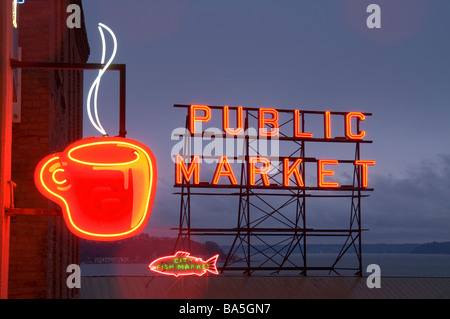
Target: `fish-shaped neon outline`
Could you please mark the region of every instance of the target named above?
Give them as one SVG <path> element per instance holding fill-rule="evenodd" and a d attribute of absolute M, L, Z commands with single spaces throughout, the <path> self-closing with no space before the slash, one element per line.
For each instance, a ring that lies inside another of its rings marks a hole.
<path fill-rule="evenodd" d="M 219 255 L 219 253 L 205 261 L 202 258 L 191 256 L 189 252 L 182 251 L 178 251 L 175 255 L 165 256 L 159 258 L 155 260 L 149 264 L 148 268 L 152 271 L 166 275 L 169 275 L 177 277 L 180 276 L 188 276 L 193 275 L 202 276 L 208 272 L 215 274 L 219 274 L 216 265 Z M 180 262 L 185 263 L 189 260 L 189 269 L 184 268 L 178 270 L 176 265 L 180 265 Z M 158 265 L 160 266 L 158 270 Z M 186 261 L 183 259 L 186 258 Z"/>

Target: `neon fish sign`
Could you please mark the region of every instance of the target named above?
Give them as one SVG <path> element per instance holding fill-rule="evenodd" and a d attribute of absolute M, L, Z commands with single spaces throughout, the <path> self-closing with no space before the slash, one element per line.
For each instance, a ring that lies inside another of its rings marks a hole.
<path fill-rule="evenodd" d="M 218 254 L 205 261 L 202 258 L 191 256 L 189 252 L 178 251 L 175 255 L 160 257 L 149 264 L 148 268 L 152 271 L 166 275 L 169 275 L 177 277 L 182 276 L 191 276 L 195 275 L 200 277 L 207 273 L 218 274 L 218 271 L 216 265 L 219 256 Z"/>

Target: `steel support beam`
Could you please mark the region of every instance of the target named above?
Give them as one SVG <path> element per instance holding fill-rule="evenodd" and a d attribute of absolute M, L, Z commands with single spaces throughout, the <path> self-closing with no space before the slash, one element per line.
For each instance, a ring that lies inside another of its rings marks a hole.
<path fill-rule="evenodd" d="M 23 61 L 11 60 L 10 64 L 12 69 L 33 69 L 56 70 L 60 69 L 63 70 L 100 70 L 104 68 L 105 64 L 95 63 L 65 63 L 43 62 L 29 62 Z M 120 90 L 119 97 L 120 101 L 119 112 L 120 112 L 119 119 L 119 137 L 126 137 L 127 132 L 126 129 L 126 64 L 111 64 L 108 69 L 108 71 L 119 71 L 120 86 Z"/>

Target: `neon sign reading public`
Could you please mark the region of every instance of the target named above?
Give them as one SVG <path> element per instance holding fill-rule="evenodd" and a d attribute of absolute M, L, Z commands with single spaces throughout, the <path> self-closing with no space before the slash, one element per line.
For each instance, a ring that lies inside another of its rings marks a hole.
<path fill-rule="evenodd" d="M 279 111 L 272 108 L 259 108 L 259 116 L 258 120 L 260 136 L 269 136 L 273 137 L 279 135 Z M 189 110 L 190 132 L 193 133 L 197 133 L 195 130 L 195 123 L 200 122 L 205 123 L 211 120 L 211 108 L 205 105 L 191 105 Z M 236 107 L 237 119 L 237 128 L 230 128 L 229 120 L 230 106 L 224 106 L 222 114 L 223 120 L 223 131 L 231 135 L 239 135 L 243 130 L 243 117 L 244 107 Z M 365 135 L 365 131 L 360 131 L 355 134 L 353 132 L 352 119 L 356 118 L 362 121 L 365 121 L 365 115 L 360 112 L 348 112 L 345 117 L 345 135 L 352 140 L 358 140 L 363 139 Z M 300 110 L 293 110 L 293 115 L 294 131 L 295 137 L 302 138 L 313 138 L 313 133 L 300 132 Z M 324 118 L 324 138 L 331 139 L 331 112 L 328 111 L 323 112 Z M 266 126 L 270 126 L 271 130 L 267 130 Z"/>
<path fill-rule="evenodd" d="M 202 258 L 191 256 L 189 252 L 179 251 L 174 255 L 161 257 L 150 263 L 148 267 L 151 271 L 158 273 L 177 277 L 182 276 L 190 276 L 194 275 L 198 276 L 202 276 L 207 273 L 218 274 L 218 271 L 216 265 L 219 256 L 218 254 L 205 261 Z"/>
<path fill-rule="evenodd" d="M 280 128 L 287 123 L 280 123 L 280 112 L 291 114 L 292 129 L 290 140 L 295 141 L 350 142 L 363 142 L 367 132 L 360 129 L 360 122 L 366 121 L 366 115 L 360 112 L 349 112 L 345 113 L 339 112 L 344 118 L 344 131 L 345 137 L 333 137 L 331 123 L 331 116 L 338 112 L 326 111 L 322 112 L 314 111 L 314 114 L 323 116 L 323 133 L 317 136 L 310 132 L 305 132 L 304 113 L 309 111 L 293 110 L 279 110 L 271 108 L 259 108 L 257 122 L 257 138 L 276 139 L 286 138 L 286 134 L 281 137 Z M 335 169 L 341 162 L 335 159 L 290 158 L 280 158 L 283 175 L 282 186 L 288 188 L 301 188 L 310 187 L 320 189 L 333 189 L 341 187 L 339 183 L 330 179 L 335 175 Z M 235 173 L 230 164 L 230 158 L 225 155 L 218 157 L 215 172 L 209 183 L 201 181 L 200 170 L 202 157 L 198 155 L 188 157 L 176 154 L 175 159 L 175 186 L 188 184 L 192 186 L 201 185 L 224 185 L 239 187 Z M 272 163 L 270 157 L 257 155 L 253 156 L 249 155 L 246 158 L 247 172 L 247 185 L 265 188 L 273 187 L 269 178 Z M 225 106 L 221 108 L 222 118 L 222 132 L 228 138 L 241 137 L 245 136 L 244 130 L 249 128 L 244 127 L 244 113 L 247 109 L 240 106 L 234 107 Z M 221 107 L 211 107 L 204 105 L 189 105 L 188 120 L 190 134 L 197 136 L 205 132 L 197 132 L 196 124 L 209 122 L 212 118 L 212 109 L 217 109 Z M 360 181 L 359 188 L 368 188 L 368 167 L 376 165 L 374 160 L 358 160 L 351 161 L 354 166 L 359 172 Z M 301 172 L 301 168 L 307 162 L 316 162 L 316 184 L 307 186 Z M 235 116 L 235 122 L 230 124 L 230 116 L 232 108 Z M 257 180 L 262 182 L 257 184 Z"/>

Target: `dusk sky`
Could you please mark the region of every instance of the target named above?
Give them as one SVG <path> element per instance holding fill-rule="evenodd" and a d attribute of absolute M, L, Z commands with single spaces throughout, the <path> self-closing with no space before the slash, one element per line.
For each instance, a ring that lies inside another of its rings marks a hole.
<path fill-rule="evenodd" d="M 172 107 L 176 104 L 197 104 L 333 111 L 356 111 L 374 113 L 363 124 L 368 139 L 375 143 L 362 146 L 362 159 L 374 159 L 377 163 L 369 172 L 369 183 L 375 190 L 368 199 L 362 200 L 363 228 L 371 229 L 363 235 L 363 243 L 392 243 L 450 241 L 450 52 L 449 21 L 450 1 L 446 0 L 282 0 L 233 0 L 221 1 L 199 0 L 90 0 L 83 3 L 91 52 L 89 62 L 99 63 L 101 58 L 101 43 L 97 25 L 102 22 L 114 31 L 118 40 L 118 52 L 114 62 L 127 65 L 127 137 L 143 142 L 154 152 L 158 163 L 158 186 L 156 199 L 146 232 L 159 235 L 168 234 L 169 228 L 178 226 L 179 198 L 174 192 L 174 165 L 169 154 L 177 141 L 171 140 L 173 130 L 184 125 L 186 110 Z M 99 114 L 101 122 L 110 135 L 117 135 L 119 110 L 118 85 L 118 72 L 109 72 L 101 82 L 99 94 Z M 319 203 L 306 213 L 312 224 L 336 225 L 348 219 L 350 203 L 343 204 L 346 214 L 335 214 L 327 203 Z M 224 210 L 223 199 L 209 200 L 205 206 L 192 213 L 194 221 L 200 220 L 207 223 L 212 211 Z M 366 8 L 371 2 L 381 6 L 381 29 L 368 29 Z M 96 72 L 85 72 L 85 94 L 96 76 Z M 100 136 L 86 119 L 84 136 Z M 228 209 L 226 218 L 233 223 L 236 218 L 236 209 Z"/>

